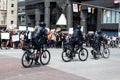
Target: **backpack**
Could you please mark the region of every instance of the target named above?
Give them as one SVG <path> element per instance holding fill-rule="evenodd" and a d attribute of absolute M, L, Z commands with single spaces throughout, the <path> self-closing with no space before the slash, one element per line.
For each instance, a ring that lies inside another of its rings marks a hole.
<path fill-rule="evenodd" d="M 38 37 L 41 33 L 41 28 L 39 27 L 33 32 L 32 33 L 32 37 L 33 39 Z"/>

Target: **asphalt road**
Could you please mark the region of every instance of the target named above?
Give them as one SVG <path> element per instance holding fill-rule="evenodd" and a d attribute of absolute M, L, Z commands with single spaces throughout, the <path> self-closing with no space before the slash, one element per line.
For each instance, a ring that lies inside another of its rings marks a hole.
<path fill-rule="evenodd" d="M 0 68 L 0 72 L 3 72 L 1 73 L 0 74 L 0 80 L 16 80 L 16 78 L 18 78 L 17 80 L 28 80 L 28 78 L 26 79 L 24 75 L 23 75 L 26 72 L 28 75 L 29 71 L 37 71 L 36 74 L 33 74 L 33 78 L 31 74 L 26 76 L 30 76 L 31 78 L 29 80 L 35 80 L 41 77 L 40 75 L 47 77 L 44 79 L 43 77 L 41 80 L 75 80 L 119 80 L 120 78 L 120 48 L 110 48 L 111 55 L 110 56 L 108 59 L 101 58 L 97 60 L 94 60 L 90 53 L 91 48 L 87 48 L 89 52 L 89 56 L 87 60 L 88 61 L 80 61 L 77 56 L 74 60 L 73 60 L 70 62 L 63 62 L 63 60 L 61 58 L 62 49 L 47 49 L 50 51 L 51 55 L 51 59 L 50 63 L 46 66 L 42 66 L 38 67 L 35 66 L 31 68 L 29 68 L 28 73 L 26 69 L 22 67 L 21 63 L 21 59 L 23 52 L 23 51 L 19 49 L 1 50 L 0 51 L 0 63 L 1 67 Z M 15 73 L 13 78 L 9 79 L 9 78 L 2 77 L 5 72 L 7 73 L 6 74 L 6 75 L 4 74 L 4 76 L 9 76 L 12 74 L 8 73 L 7 72 L 9 71 L 13 71 L 11 70 L 16 70 L 13 72 L 17 71 L 16 74 L 19 73 L 15 79 L 15 75 L 16 77 Z M 48 75 L 42 75 L 44 74 L 50 74 Z M 41 74 L 41 73 L 42 72 L 41 71 L 45 73 Z M 8 64 L 9 62 L 9 65 L 4 65 L 7 64 Z M 39 76 L 36 75 L 40 74 Z M 19 77 L 22 76 L 23 78 Z M 49 76 L 53 76 L 51 77 Z M 22 73 L 23 71 L 23 74 Z M 54 79 L 53 77 L 54 76 Z"/>

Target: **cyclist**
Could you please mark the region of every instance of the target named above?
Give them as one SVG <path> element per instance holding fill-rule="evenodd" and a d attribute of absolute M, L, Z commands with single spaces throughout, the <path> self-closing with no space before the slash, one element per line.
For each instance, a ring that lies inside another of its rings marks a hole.
<path fill-rule="evenodd" d="M 40 64 L 38 61 L 40 55 L 41 49 L 45 43 L 46 45 L 47 43 L 47 30 L 45 28 L 46 24 L 44 22 L 40 22 L 39 26 L 38 26 L 32 34 L 32 43 L 35 49 L 37 49 L 35 61 L 35 64 L 38 65 Z"/>
<path fill-rule="evenodd" d="M 99 31 L 97 32 L 96 43 L 98 43 L 98 49 L 100 52 L 101 43 L 102 41 L 106 43 L 107 45 L 107 39 L 103 36 L 101 31 Z"/>
<path fill-rule="evenodd" d="M 81 31 L 81 27 L 82 26 L 79 25 L 75 26 L 75 27 L 73 31 L 73 34 L 70 41 L 72 44 L 72 51 L 75 51 L 74 50 L 74 48 L 76 44 L 77 44 L 79 48 L 82 46 L 82 43 L 84 39 L 83 36 L 83 32 Z M 71 52 L 73 53 L 75 52 L 73 52 Z M 72 56 L 72 55 L 71 54 L 71 56 Z"/>
<path fill-rule="evenodd" d="M 92 44 L 91 45 L 93 49 L 97 51 L 97 55 L 100 51 L 101 43 L 102 41 L 106 43 L 107 45 L 107 40 L 102 34 L 101 30 L 97 31 L 94 35 L 93 34 L 91 38 L 92 42 L 91 41 Z M 94 57 L 97 59 L 97 56 Z M 91 52 L 93 53 L 92 50 Z"/>

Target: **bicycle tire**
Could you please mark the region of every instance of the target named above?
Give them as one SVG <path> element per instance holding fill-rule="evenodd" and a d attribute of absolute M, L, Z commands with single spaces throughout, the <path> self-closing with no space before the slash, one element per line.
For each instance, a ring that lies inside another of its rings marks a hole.
<path fill-rule="evenodd" d="M 78 56 L 81 61 L 86 61 L 88 57 L 88 50 L 86 48 L 82 48 L 79 52 Z M 85 55 L 85 53 L 86 53 L 86 54 Z"/>
<path fill-rule="evenodd" d="M 30 58 L 30 54 L 26 51 L 23 55 L 21 61 L 22 64 L 24 68 L 27 68 L 31 66 L 33 62 L 33 60 L 34 59 Z M 24 60 L 24 58 L 25 58 L 25 59 Z M 25 64 L 26 63 L 28 64 Z"/>
<path fill-rule="evenodd" d="M 41 55 L 40 53 L 40 61 L 42 65 L 46 65 L 50 62 L 51 56 L 49 51 L 48 50 L 43 50 Z M 48 59 L 47 60 L 47 58 L 48 58 Z"/>
<path fill-rule="evenodd" d="M 103 57 L 105 58 L 109 58 L 110 54 L 110 50 L 107 48 L 105 48 L 102 53 Z"/>
<path fill-rule="evenodd" d="M 64 49 L 62 53 L 61 57 L 62 55 L 62 59 L 64 62 L 68 62 L 72 60 L 71 56 L 70 58 L 71 53 L 71 49 L 67 48 L 65 51 Z M 67 58 L 67 59 L 66 60 L 66 58 Z"/>

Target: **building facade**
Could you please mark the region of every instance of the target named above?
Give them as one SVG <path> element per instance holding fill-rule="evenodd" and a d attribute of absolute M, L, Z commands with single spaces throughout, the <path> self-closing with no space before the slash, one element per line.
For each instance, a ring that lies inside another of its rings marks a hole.
<path fill-rule="evenodd" d="M 26 26 L 26 18 L 25 5 L 25 0 L 19 0 L 18 3 L 18 26 Z"/>
<path fill-rule="evenodd" d="M 7 17 L 6 24 L 8 29 L 11 28 L 9 29 L 16 28 L 17 28 L 17 16 L 18 4 L 17 6 L 18 2 L 17 0 L 7 0 Z"/>
<path fill-rule="evenodd" d="M 39 24 L 39 22 L 44 21 L 47 25 L 47 26 L 49 29 L 54 28 L 55 28 L 60 25 L 56 25 L 57 22 L 59 18 L 62 13 L 66 15 L 65 16 L 67 19 L 67 24 L 65 25 L 61 25 L 63 26 L 67 27 L 66 28 L 67 31 L 68 29 L 73 27 L 73 16 L 72 5 L 72 1 L 70 0 L 20 0 L 18 4 L 18 24 L 21 25 L 23 24 L 20 24 L 24 22 L 20 21 L 23 14 L 26 19 L 26 26 L 32 26 L 32 27 Z M 21 8 L 23 8 L 24 6 L 25 5 L 25 11 L 20 9 Z M 74 0 L 77 2 L 79 2 L 79 0 Z"/>
<path fill-rule="evenodd" d="M 26 0 L 25 2 L 26 14 L 26 18 L 27 20 L 26 21 L 27 25 L 32 26 L 38 25 L 40 23 L 38 22 L 44 21 L 47 25 L 48 28 L 55 26 L 58 19 L 61 13 L 61 11 L 57 4 L 56 0 Z"/>
<path fill-rule="evenodd" d="M 0 30 L 5 29 L 3 30 L 8 29 L 13 27 L 9 27 L 12 26 L 17 27 L 17 0 L 0 0 Z"/>
<path fill-rule="evenodd" d="M 114 0 L 91 0 L 83 2 L 82 1 L 81 7 L 82 5 L 81 10 L 81 26 L 82 24 L 85 28 L 85 30 L 86 32 L 91 31 L 101 30 L 106 34 L 112 36 L 112 35 L 116 35 L 116 36 L 118 35 L 119 23 L 119 4 L 114 2 Z"/>
<path fill-rule="evenodd" d="M 86 33 L 88 33 L 90 31 L 95 31 L 100 29 L 101 30 L 105 33 L 111 35 L 116 35 L 118 34 L 119 24 L 119 4 L 114 2 L 114 0 L 103 0 L 105 1 L 97 0 L 26 0 L 24 4 L 25 4 L 25 11 L 26 25 L 33 26 L 38 25 L 40 21 L 43 21 L 47 23 L 47 27 L 50 28 L 52 28 L 52 26 L 56 26 L 56 23 L 61 14 L 64 13 L 67 20 L 66 30 L 70 29 L 68 28 L 72 28 L 76 25 L 79 24 L 83 27 L 83 31 Z"/>
<path fill-rule="evenodd" d="M 7 0 L 0 0 L 0 29 L 5 29 L 6 25 L 6 21 L 7 13 Z"/>

